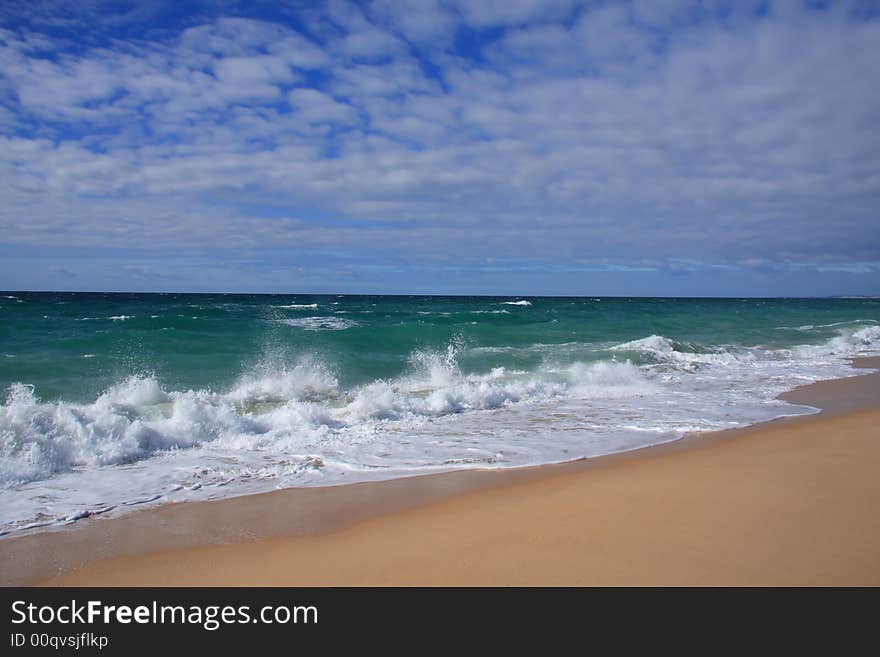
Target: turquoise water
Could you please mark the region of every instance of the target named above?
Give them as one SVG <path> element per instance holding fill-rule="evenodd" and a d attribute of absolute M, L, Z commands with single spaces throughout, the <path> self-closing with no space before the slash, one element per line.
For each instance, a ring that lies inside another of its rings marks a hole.
<path fill-rule="evenodd" d="M 590 456 L 675 439 L 688 431 L 713 430 L 811 410 L 780 403 L 774 396 L 803 382 L 852 374 L 847 357 L 875 352 L 880 343 L 880 301 L 874 299 L 670 299 L 24 293 L 0 293 L 0 383 L 6 396 L 0 417 L 0 500 L 6 529 L 123 508 L 126 504 L 229 495 L 290 485 L 318 485 L 463 467 L 504 467 Z"/>
<path fill-rule="evenodd" d="M 410 355 L 421 349 L 445 350 L 453 339 L 468 348 L 458 357 L 462 371 L 479 372 L 498 366 L 533 369 L 555 351 L 560 358 L 590 361 L 606 356 L 601 347 L 659 334 L 700 349 L 724 345 L 783 347 L 808 343 L 819 344 L 838 335 L 841 324 L 880 322 L 880 301 L 873 299 L 788 300 L 710 299 L 530 298 L 530 306 L 507 305 L 509 298 L 467 297 L 431 297 L 85 294 L 3 293 L 0 318 L 0 386 L 23 381 L 34 385 L 41 399 L 87 401 L 127 375 L 151 373 L 171 389 L 225 389 L 267 357 L 291 361 L 308 354 L 331 367 L 343 387 L 357 386 L 376 379 L 398 377 L 410 367 Z"/>

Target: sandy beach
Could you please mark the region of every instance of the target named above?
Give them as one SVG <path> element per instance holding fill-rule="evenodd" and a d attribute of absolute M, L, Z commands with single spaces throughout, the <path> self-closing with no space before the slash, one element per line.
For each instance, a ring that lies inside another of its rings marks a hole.
<path fill-rule="evenodd" d="M 109 519 L 96 519 L 72 528 L 4 539 L 0 545 L 0 571 L 5 584 L 88 585 L 880 585 L 880 429 L 880 373 L 809 385 L 784 395 L 786 400 L 822 407 L 822 414 L 774 421 L 746 429 L 689 437 L 673 444 L 573 463 L 503 472 L 464 472 L 320 489 L 290 490 L 211 502 L 170 505 Z M 878 367 L 880 358 L 858 360 L 860 367 Z"/>

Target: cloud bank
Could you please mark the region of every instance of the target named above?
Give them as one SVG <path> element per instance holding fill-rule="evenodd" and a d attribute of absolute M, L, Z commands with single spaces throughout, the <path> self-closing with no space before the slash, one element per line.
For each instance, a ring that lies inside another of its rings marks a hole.
<path fill-rule="evenodd" d="M 184 15 L 174 4 L 56 3 L 0 9 L 0 249 L 0 287 L 98 287 L 304 291 L 771 294 L 878 293 L 880 281 L 880 15 L 866 3 L 734 2 L 639 2 L 378 0 L 364 3 L 203 3 Z"/>

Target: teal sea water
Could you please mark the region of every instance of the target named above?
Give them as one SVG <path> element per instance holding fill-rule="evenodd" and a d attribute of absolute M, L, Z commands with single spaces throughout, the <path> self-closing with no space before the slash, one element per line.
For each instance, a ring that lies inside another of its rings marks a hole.
<path fill-rule="evenodd" d="M 780 392 L 814 380 L 854 375 L 847 358 L 880 350 L 880 299 L 689 299 L 32 293 L 0 292 L 0 384 L 5 394 L 0 415 L 0 531 L 71 521 L 95 513 L 117 513 L 138 504 L 234 495 L 280 487 L 325 485 L 467 467 L 506 467 L 583 458 L 673 440 L 687 432 L 721 429 L 814 410 L 775 400 Z"/>

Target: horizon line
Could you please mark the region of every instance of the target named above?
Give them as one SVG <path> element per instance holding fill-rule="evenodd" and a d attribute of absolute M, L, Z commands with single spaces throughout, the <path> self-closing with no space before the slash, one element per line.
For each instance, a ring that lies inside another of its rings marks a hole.
<path fill-rule="evenodd" d="M 2 289 L 1 293 L 48 294 L 104 294 L 183 295 L 272 296 L 333 296 L 337 297 L 356 296 L 415 297 L 460 297 L 483 298 L 594 298 L 623 299 L 627 298 L 638 299 L 792 299 L 878 299 L 880 295 L 851 294 L 819 295 L 814 296 L 790 295 L 673 295 L 669 296 L 646 294 L 505 294 L 480 293 L 471 294 L 463 293 L 390 293 L 368 292 L 231 292 L 189 291 L 80 290 L 30 290 Z"/>

